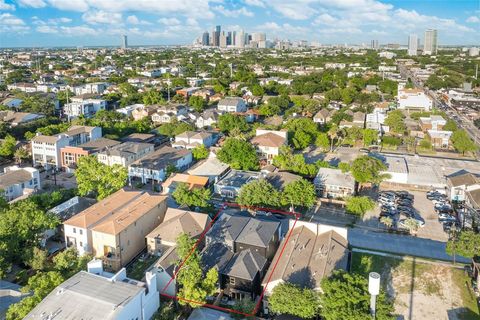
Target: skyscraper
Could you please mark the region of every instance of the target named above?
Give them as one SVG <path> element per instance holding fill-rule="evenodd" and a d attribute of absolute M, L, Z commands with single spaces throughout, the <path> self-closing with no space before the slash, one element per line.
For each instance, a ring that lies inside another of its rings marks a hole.
<path fill-rule="evenodd" d="M 220 41 L 221 27 L 222 26 L 218 25 L 215 28 L 215 41 L 214 39 L 215 44 L 213 45 L 218 46 L 220 45 Z"/>
<path fill-rule="evenodd" d="M 244 48 L 245 46 L 245 34 L 243 30 L 236 33 L 235 42 L 235 46 L 238 48 Z"/>
<path fill-rule="evenodd" d="M 378 40 L 371 40 L 371 49 L 372 49 L 376 50 L 379 49 L 379 45 Z"/>
<path fill-rule="evenodd" d="M 219 46 L 223 48 L 226 48 L 227 46 L 227 37 L 223 31 L 220 35 L 219 42 Z"/>
<path fill-rule="evenodd" d="M 418 38 L 416 34 L 410 34 L 408 40 L 408 54 L 409 56 L 413 56 L 417 55 L 418 47 Z"/>
<path fill-rule="evenodd" d="M 437 53 L 437 30 L 433 29 L 427 29 L 425 32 L 424 47 L 423 54 L 431 55 Z"/>
<path fill-rule="evenodd" d="M 231 45 L 235 46 L 236 44 L 236 36 L 237 32 L 235 31 L 233 31 L 232 34 L 231 41 Z"/>
<path fill-rule="evenodd" d="M 204 46 L 208 46 L 209 44 L 209 35 L 208 31 L 205 31 L 202 36 L 202 45 Z"/>
<path fill-rule="evenodd" d="M 251 38 L 252 36 L 252 40 L 258 42 L 262 41 L 266 41 L 266 34 L 261 32 L 255 32 L 257 33 L 252 33 Z"/>
<path fill-rule="evenodd" d="M 123 49 L 127 49 L 128 47 L 127 35 L 122 35 L 122 44 L 121 48 Z"/>

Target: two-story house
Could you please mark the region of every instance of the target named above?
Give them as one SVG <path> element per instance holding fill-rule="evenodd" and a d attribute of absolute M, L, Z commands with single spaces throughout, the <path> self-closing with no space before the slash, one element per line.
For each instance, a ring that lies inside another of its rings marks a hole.
<path fill-rule="evenodd" d="M 149 117 L 156 112 L 157 108 L 154 106 L 146 106 L 142 104 L 138 104 L 134 106 L 136 106 L 130 113 L 134 120 L 140 120 L 146 117 Z"/>
<path fill-rule="evenodd" d="M 208 148 L 214 143 L 213 134 L 208 132 L 203 132 L 187 131 L 182 133 L 175 136 L 175 141 L 171 143 L 173 148 L 181 148 L 192 149 L 197 147 L 203 145 Z"/>
<path fill-rule="evenodd" d="M 80 116 L 84 116 L 86 118 L 90 118 L 94 116 L 97 112 L 101 110 L 105 110 L 107 105 L 107 101 L 103 99 L 97 98 L 89 98 L 85 99 L 81 97 L 72 97 L 71 102 L 64 105 L 63 108 L 63 113 L 69 118 L 75 118 Z"/>
<path fill-rule="evenodd" d="M 313 120 L 316 123 L 322 124 L 323 125 L 329 122 L 330 121 L 333 114 L 333 112 L 325 108 L 323 108 L 314 115 Z"/>
<path fill-rule="evenodd" d="M 40 175 L 38 170 L 34 168 L 28 167 L 21 168 L 17 166 L 13 166 L 4 168 L 4 173 L 0 174 L 0 189 L 3 196 L 8 202 L 22 196 L 30 194 L 35 191 L 41 189 L 40 179 Z"/>
<path fill-rule="evenodd" d="M 344 198 L 348 196 L 353 196 L 355 189 L 355 181 L 353 177 L 350 173 L 343 173 L 340 169 L 324 168 L 320 168 L 314 180 L 314 184 L 319 195 L 324 198 Z"/>
<path fill-rule="evenodd" d="M 276 131 L 272 130 L 256 129 L 256 137 L 252 138 L 251 142 L 255 147 L 261 159 L 266 159 L 267 163 L 271 163 L 274 157 L 280 154 L 280 147 L 287 145 L 288 137 L 287 139 L 288 131 Z"/>
<path fill-rule="evenodd" d="M 199 128 L 211 127 L 213 125 L 217 123 L 220 114 L 217 111 L 213 110 L 206 110 L 196 118 L 195 123 L 196 127 Z"/>
<path fill-rule="evenodd" d="M 155 112 L 151 116 L 152 122 L 156 124 L 169 123 L 174 119 L 181 120 L 187 117 L 188 110 L 184 105 L 180 104 L 166 104 L 168 105 L 158 106 Z"/>
<path fill-rule="evenodd" d="M 148 143 L 129 142 L 126 142 L 107 148 L 97 154 L 97 158 L 99 162 L 103 163 L 110 166 L 116 164 L 120 165 L 124 167 L 128 167 L 132 163 L 140 158 L 153 152 L 154 150 L 154 144 Z"/>
<path fill-rule="evenodd" d="M 236 97 L 229 97 L 224 99 L 223 99 L 218 102 L 217 109 L 221 112 L 238 113 L 247 111 L 247 107 L 245 102 L 242 98 Z"/>
<path fill-rule="evenodd" d="M 163 222 L 166 210 L 166 197 L 144 191 L 130 190 L 124 188 L 74 216 L 64 222 L 64 230 L 67 247 L 75 247 L 80 254 L 90 253 L 103 260 L 106 267 L 116 271 L 127 264 L 145 248 L 145 236 L 161 223 Z"/>
<path fill-rule="evenodd" d="M 132 163 L 128 167 L 128 175 L 130 183 L 138 179 L 144 184 L 150 182 L 159 184 L 166 179 L 168 166 L 172 166 L 178 170 L 184 170 L 193 162 L 192 151 L 185 149 L 178 149 L 167 146 L 165 146 L 147 155 Z"/>

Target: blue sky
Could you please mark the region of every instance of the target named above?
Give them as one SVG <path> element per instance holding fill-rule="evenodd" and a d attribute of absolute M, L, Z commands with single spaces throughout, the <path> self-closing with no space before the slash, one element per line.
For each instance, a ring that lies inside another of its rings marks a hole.
<path fill-rule="evenodd" d="M 120 45 L 120 35 L 127 34 L 131 45 L 154 44 L 189 44 L 205 30 L 211 31 L 218 23 L 225 30 L 243 30 L 247 32 L 264 31 L 269 39 L 280 38 L 284 39 L 317 41 L 324 44 L 341 43 L 368 43 L 373 39 L 378 39 L 380 43 L 406 43 L 408 34 L 417 33 L 422 41 L 424 30 L 428 28 L 438 28 L 439 44 L 459 44 L 480 45 L 480 0 L 290 0 L 150 0 L 0 0 L 0 47 L 33 46 L 69 46 Z"/>

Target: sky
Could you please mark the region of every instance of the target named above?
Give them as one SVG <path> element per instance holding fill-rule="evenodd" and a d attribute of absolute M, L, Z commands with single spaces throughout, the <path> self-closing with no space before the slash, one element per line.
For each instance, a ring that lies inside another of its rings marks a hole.
<path fill-rule="evenodd" d="M 215 25 L 221 25 L 223 30 L 243 30 L 248 33 L 265 31 L 268 39 L 282 39 L 315 41 L 324 44 L 368 44 L 375 39 L 381 44 L 392 43 L 406 44 L 409 33 L 417 34 L 423 43 L 425 29 L 437 29 L 439 45 L 480 45 L 480 0 L 264 0 L 0 0 L 0 47 L 94 46 L 120 45 L 123 33 L 128 36 L 129 45 L 157 45 L 190 44 L 206 30 L 211 31 Z"/>

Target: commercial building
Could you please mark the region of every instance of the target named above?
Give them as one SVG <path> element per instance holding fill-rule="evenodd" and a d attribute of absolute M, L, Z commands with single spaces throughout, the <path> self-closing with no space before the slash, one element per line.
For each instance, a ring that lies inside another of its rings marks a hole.
<path fill-rule="evenodd" d="M 128 42 L 127 35 L 122 35 L 122 49 L 124 49 L 124 50 L 128 48 Z"/>
<path fill-rule="evenodd" d="M 411 89 L 405 88 L 405 84 L 400 83 L 398 87 L 397 102 L 397 108 L 404 110 L 429 111 L 432 109 L 433 103 L 432 99 L 424 93 L 424 91 L 420 89 Z"/>
<path fill-rule="evenodd" d="M 76 248 L 80 254 L 90 253 L 103 260 L 105 266 L 109 269 L 117 271 L 128 263 L 145 248 L 145 236 L 149 233 L 163 221 L 166 210 L 166 197 L 144 191 L 131 190 L 124 188 L 95 204 L 64 222 L 65 239 L 67 246 Z"/>

